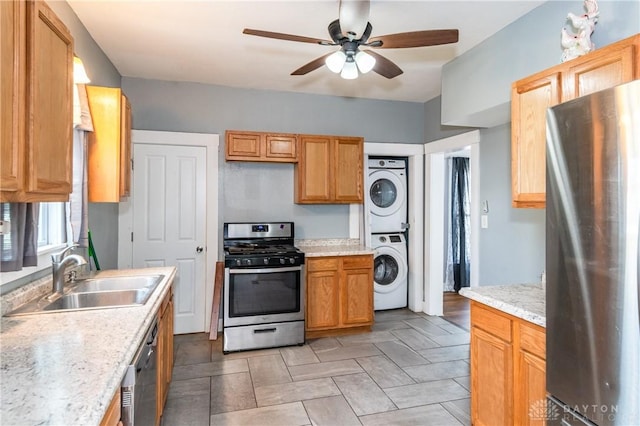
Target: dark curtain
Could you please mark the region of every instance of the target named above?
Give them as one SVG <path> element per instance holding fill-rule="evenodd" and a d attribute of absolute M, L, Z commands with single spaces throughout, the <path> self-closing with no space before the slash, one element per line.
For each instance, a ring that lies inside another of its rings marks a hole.
<path fill-rule="evenodd" d="M 24 267 L 37 265 L 37 249 L 39 203 L 1 203 L 0 208 L 1 218 L 3 222 L 9 222 L 9 232 L 0 236 L 1 257 L 0 268 L 1 272 L 18 271 Z"/>
<path fill-rule="evenodd" d="M 452 169 L 451 226 L 452 231 L 451 238 L 453 261 L 454 289 L 457 293 L 462 287 L 469 287 L 470 283 L 470 244 L 469 240 L 470 234 L 470 211 L 469 188 L 469 159 L 462 157 L 456 157 L 452 159 Z"/>

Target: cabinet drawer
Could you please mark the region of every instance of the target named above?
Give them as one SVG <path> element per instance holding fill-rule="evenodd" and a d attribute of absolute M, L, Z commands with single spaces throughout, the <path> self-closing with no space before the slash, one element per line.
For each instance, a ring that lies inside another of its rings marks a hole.
<path fill-rule="evenodd" d="M 520 344 L 521 348 L 543 359 L 546 359 L 546 339 L 545 332 L 538 329 L 533 326 L 530 326 L 524 323 L 519 323 L 520 339 Z"/>
<path fill-rule="evenodd" d="M 508 342 L 512 342 L 511 320 L 489 309 L 484 307 L 473 300 L 471 303 L 471 323 L 475 326 L 480 328 Z"/>
<path fill-rule="evenodd" d="M 320 271 L 327 270 L 338 270 L 338 259 L 334 257 L 328 257 L 324 258 L 320 257 L 321 258 L 307 259 L 307 263 L 306 268 L 308 272 Z"/>
<path fill-rule="evenodd" d="M 373 255 L 355 255 L 353 256 L 346 256 L 342 259 L 342 263 L 343 269 L 355 269 L 368 268 L 373 267 Z"/>

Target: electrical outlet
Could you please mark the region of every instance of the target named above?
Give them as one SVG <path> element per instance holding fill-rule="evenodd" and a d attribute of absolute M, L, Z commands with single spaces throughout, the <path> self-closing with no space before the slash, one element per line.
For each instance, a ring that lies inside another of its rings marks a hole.
<path fill-rule="evenodd" d="M 488 228 L 488 215 L 481 215 L 481 228 L 486 229 Z"/>

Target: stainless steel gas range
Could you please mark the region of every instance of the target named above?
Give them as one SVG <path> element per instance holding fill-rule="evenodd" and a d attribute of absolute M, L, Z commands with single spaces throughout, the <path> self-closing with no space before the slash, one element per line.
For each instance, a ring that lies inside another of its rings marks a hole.
<path fill-rule="evenodd" d="M 268 223 L 224 223 L 224 233 L 225 275 L 223 301 L 223 331 L 224 335 L 223 348 L 224 352 L 304 344 L 304 254 L 294 246 L 294 222 L 270 222 Z"/>

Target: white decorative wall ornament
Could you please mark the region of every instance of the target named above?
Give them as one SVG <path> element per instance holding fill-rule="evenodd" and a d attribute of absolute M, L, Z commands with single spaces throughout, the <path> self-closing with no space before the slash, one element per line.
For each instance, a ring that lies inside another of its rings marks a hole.
<path fill-rule="evenodd" d="M 564 49 L 562 56 L 562 62 L 564 62 L 585 54 L 595 49 L 595 46 L 591 40 L 591 35 L 593 32 L 598 19 L 599 9 L 596 0 L 585 0 L 583 5 L 588 13 L 581 15 L 576 15 L 572 13 L 568 13 L 567 18 L 576 31 L 574 34 L 567 31 L 566 27 L 562 29 L 561 39 L 561 43 Z"/>

